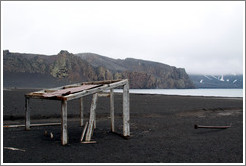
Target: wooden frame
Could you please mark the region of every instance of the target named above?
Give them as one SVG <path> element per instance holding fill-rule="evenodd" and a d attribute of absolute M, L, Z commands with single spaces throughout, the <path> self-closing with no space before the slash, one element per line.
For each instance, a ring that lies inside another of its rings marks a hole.
<path fill-rule="evenodd" d="M 80 125 L 83 126 L 84 122 L 83 120 L 84 116 L 84 111 L 83 98 L 84 96 L 93 95 L 93 97 L 90 112 L 90 116 L 86 138 L 86 142 L 90 141 L 93 130 L 96 126 L 96 120 L 95 115 L 96 103 L 99 95 L 97 94 L 106 90 L 110 90 L 110 107 L 111 129 L 112 133 L 115 131 L 114 124 L 114 93 L 113 88 L 123 87 L 123 136 L 130 136 L 130 122 L 129 89 L 129 83 L 127 79 L 123 80 L 110 80 L 104 81 L 86 82 L 75 84 L 65 86 L 61 87 L 43 90 L 29 93 L 25 95 L 25 129 L 29 131 L 31 126 L 30 119 L 30 108 L 29 110 L 30 99 L 38 99 L 57 100 L 61 100 L 61 141 L 62 145 L 66 145 L 68 142 L 67 119 L 67 101 L 75 99 L 80 99 Z M 65 89 L 80 87 L 86 85 L 99 85 L 92 88 L 83 90 L 73 93 L 67 93 L 50 97 L 48 97 L 45 94 Z"/>

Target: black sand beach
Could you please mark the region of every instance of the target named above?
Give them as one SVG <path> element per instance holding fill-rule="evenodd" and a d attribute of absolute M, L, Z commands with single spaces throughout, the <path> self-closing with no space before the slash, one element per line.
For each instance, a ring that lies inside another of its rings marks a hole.
<path fill-rule="evenodd" d="M 61 126 L 52 126 L 32 127 L 30 131 L 25 131 L 23 127 L 17 128 L 3 128 L 3 162 L 6 163 L 243 163 L 243 98 L 195 97 L 187 96 L 150 95 L 130 94 L 130 127 L 131 135 L 129 139 L 125 139 L 121 137 L 122 129 L 122 94 L 115 94 L 115 111 L 116 116 L 115 123 L 117 134 L 110 132 L 109 105 L 109 98 L 105 97 L 99 98 L 96 111 L 97 121 L 97 127 L 94 132 L 92 139 L 97 142 L 94 144 L 81 144 L 80 139 L 83 128 L 79 126 L 79 100 L 68 101 L 68 128 L 69 144 L 62 147 L 60 138 L 61 134 Z M 24 94 L 34 90 L 3 90 L 3 111 L 4 125 L 11 124 L 24 124 Z M 60 102 L 54 101 L 47 101 L 31 100 L 31 123 L 54 122 L 60 122 Z M 194 129 L 194 124 L 205 125 L 213 125 L 223 126 L 232 124 L 231 128 L 225 129 Z M 91 97 L 85 98 L 86 122 L 88 119 Z M 44 131 L 53 132 L 54 139 L 44 135 Z M 7 148 L 10 147 L 19 148 L 19 150 L 12 150 Z"/>

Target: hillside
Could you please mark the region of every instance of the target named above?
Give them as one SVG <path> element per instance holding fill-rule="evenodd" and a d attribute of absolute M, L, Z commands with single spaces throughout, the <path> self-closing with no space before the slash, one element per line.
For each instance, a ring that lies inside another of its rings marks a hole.
<path fill-rule="evenodd" d="M 33 88 L 42 87 L 53 87 L 68 84 L 86 81 L 106 80 L 115 79 L 121 79 L 128 78 L 130 81 L 130 88 L 194 88 L 193 84 L 186 73 L 185 70 L 160 63 L 128 58 L 124 60 L 110 58 L 91 53 L 77 54 L 73 54 L 66 51 L 61 51 L 56 55 L 50 55 L 50 56 L 34 54 L 12 53 L 7 50 L 3 51 L 3 85 L 5 88 L 12 87 L 28 87 Z"/>

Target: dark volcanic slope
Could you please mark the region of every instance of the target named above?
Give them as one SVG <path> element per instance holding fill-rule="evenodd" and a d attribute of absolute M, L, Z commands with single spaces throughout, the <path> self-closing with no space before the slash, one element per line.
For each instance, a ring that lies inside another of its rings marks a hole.
<path fill-rule="evenodd" d="M 85 53 L 81 54 L 75 54 L 80 57 L 84 60 L 96 67 L 102 66 L 114 72 L 125 72 L 127 71 L 133 73 L 144 73 L 145 75 L 139 77 L 143 77 L 144 78 L 139 81 L 146 84 L 145 86 L 152 88 L 194 88 L 192 81 L 190 80 L 188 75 L 187 74 L 184 69 L 175 67 L 160 63 L 149 61 L 141 60 L 139 59 L 127 58 L 124 60 L 118 59 L 114 59 L 99 55 L 90 53 Z M 138 77 L 139 75 L 140 74 L 136 74 L 132 77 Z M 127 77 L 131 77 L 131 74 L 130 76 Z M 148 80 L 147 82 L 145 81 Z"/>
<path fill-rule="evenodd" d="M 79 54 L 75 55 L 63 50 L 57 55 L 48 56 L 32 54 L 11 53 L 7 49 L 3 54 L 3 64 L 4 82 L 3 80 L 4 87 L 29 87 L 33 88 L 54 87 L 58 85 L 74 83 L 86 81 L 108 80 L 117 79 L 123 79 L 128 78 L 130 81 L 130 87 L 133 88 L 194 88 L 193 84 L 186 73 L 185 70 L 159 63 L 134 59 L 129 58 L 124 60 L 117 60 L 89 53 L 85 54 Z"/>

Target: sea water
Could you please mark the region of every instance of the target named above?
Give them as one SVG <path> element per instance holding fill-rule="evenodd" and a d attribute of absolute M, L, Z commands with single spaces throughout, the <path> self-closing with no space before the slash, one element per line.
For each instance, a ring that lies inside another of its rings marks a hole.
<path fill-rule="evenodd" d="M 130 93 L 145 94 L 156 94 L 173 95 L 198 96 L 207 96 L 226 97 L 243 97 L 243 89 L 130 89 Z M 116 89 L 115 92 L 122 92 L 122 90 L 120 89 Z"/>

